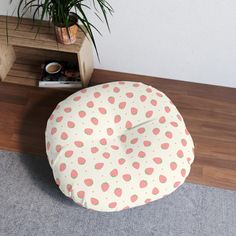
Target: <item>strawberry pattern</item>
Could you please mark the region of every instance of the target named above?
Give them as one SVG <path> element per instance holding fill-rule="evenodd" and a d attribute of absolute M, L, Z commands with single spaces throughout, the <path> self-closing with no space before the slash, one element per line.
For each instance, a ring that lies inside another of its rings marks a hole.
<path fill-rule="evenodd" d="M 59 103 L 48 120 L 46 131 L 46 149 L 49 162 L 56 182 L 63 193 L 81 206 L 98 211 L 117 211 L 141 205 L 160 199 L 176 190 L 183 183 L 189 174 L 191 165 L 194 159 L 194 145 L 191 136 L 186 128 L 183 118 L 169 98 L 163 93 L 152 87 L 139 82 L 120 81 L 100 85 L 80 90 Z"/>

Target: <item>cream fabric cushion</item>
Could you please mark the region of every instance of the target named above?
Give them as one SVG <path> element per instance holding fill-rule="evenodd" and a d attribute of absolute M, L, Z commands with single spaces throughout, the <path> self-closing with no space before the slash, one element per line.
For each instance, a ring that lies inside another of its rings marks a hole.
<path fill-rule="evenodd" d="M 63 193 L 84 207 L 100 211 L 116 211 L 141 205 L 151 202 L 171 193 L 184 182 L 190 171 L 190 166 L 194 159 L 193 147 L 194 147 L 192 139 L 179 112 L 167 96 L 153 87 L 140 83 L 139 82 L 113 82 L 84 89 L 77 92 L 58 104 L 48 121 L 46 131 L 46 143 L 48 159 L 52 169 L 56 182 Z"/>

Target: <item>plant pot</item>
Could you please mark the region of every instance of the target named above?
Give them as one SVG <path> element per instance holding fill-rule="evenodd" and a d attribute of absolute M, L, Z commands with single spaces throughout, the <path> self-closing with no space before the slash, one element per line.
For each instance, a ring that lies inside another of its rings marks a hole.
<path fill-rule="evenodd" d="M 75 43 L 77 38 L 78 32 L 78 26 L 75 24 L 68 27 L 68 29 L 65 27 L 63 27 L 55 26 L 55 30 L 57 41 L 60 43 L 68 45 L 71 44 Z"/>

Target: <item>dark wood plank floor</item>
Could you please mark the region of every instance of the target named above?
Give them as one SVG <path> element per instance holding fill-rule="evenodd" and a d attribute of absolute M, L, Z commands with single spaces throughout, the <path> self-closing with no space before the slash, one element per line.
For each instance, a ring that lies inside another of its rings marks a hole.
<path fill-rule="evenodd" d="M 109 81 L 124 80 L 140 81 L 151 85 L 164 92 L 175 103 L 185 120 L 186 124 L 194 139 L 196 157 L 188 181 L 190 182 L 236 190 L 236 89 L 207 85 L 148 77 L 100 70 L 95 70 L 91 83 L 93 85 Z M 44 132 L 47 119 L 57 103 L 67 97 L 71 92 L 59 90 L 44 89 L 1 83 L 0 84 L 0 149 L 36 154 L 46 159 L 44 143 Z"/>

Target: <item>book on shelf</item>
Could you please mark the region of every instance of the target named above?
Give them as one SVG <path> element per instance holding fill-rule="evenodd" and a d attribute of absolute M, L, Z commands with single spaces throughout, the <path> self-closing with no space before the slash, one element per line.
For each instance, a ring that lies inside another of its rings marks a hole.
<path fill-rule="evenodd" d="M 80 74 L 79 69 L 77 64 L 73 62 L 64 62 L 66 61 L 60 62 L 56 62 L 57 63 L 61 65 L 61 68 L 59 72 L 54 74 L 50 73 L 47 72 L 46 67 L 49 63 L 53 63 L 51 61 L 47 61 L 46 63 L 42 65 L 42 75 L 40 80 L 39 81 L 38 86 L 40 87 L 55 88 L 82 88 L 83 86 L 82 82 L 80 79 Z M 54 60 L 53 62 L 54 64 L 55 62 Z"/>

